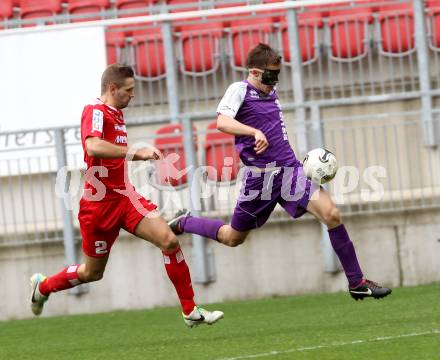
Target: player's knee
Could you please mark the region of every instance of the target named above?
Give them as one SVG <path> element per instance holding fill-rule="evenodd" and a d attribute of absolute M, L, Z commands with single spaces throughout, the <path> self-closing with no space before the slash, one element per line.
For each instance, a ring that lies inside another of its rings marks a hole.
<path fill-rule="evenodd" d="M 342 222 L 342 220 L 340 212 L 336 207 L 334 207 L 328 211 L 327 212 L 324 217 L 325 222 L 327 225 L 332 227 L 340 225 Z"/>
<path fill-rule="evenodd" d="M 228 240 L 227 245 L 231 247 L 236 247 L 242 244 L 245 240 L 246 236 L 231 236 Z"/>
<path fill-rule="evenodd" d="M 236 247 L 240 245 L 244 242 L 244 239 L 232 239 L 229 243 L 228 245 L 231 247 Z"/>
<path fill-rule="evenodd" d="M 162 243 L 161 246 L 161 250 L 167 252 L 175 250 L 179 245 L 179 243 L 177 237 L 171 232 L 169 232 L 164 238 Z"/>
<path fill-rule="evenodd" d="M 235 230 L 230 226 L 222 226 L 218 234 L 218 241 L 226 246 L 235 247 L 243 243 L 245 240 L 248 234 L 248 232 L 238 232 Z"/>

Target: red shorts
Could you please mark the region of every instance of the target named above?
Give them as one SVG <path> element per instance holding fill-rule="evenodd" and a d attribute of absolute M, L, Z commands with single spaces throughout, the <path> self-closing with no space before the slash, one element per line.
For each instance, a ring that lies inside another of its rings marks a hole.
<path fill-rule="evenodd" d="M 85 254 L 91 257 L 103 257 L 108 255 L 112 246 L 119 234 L 121 228 L 133 234 L 138 223 L 150 212 L 156 209 L 156 205 L 139 195 L 139 200 L 133 202 L 127 197 L 122 195 L 114 199 L 107 199 L 103 201 L 89 201 L 81 198 L 79 212 L 78 216 L 82 238 L 82 247 Z"/>

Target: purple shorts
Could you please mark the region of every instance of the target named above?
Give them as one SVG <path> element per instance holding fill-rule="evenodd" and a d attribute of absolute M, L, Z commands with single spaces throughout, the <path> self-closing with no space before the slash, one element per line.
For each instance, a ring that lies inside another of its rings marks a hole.
<path fill-rule="evenodd" d="M 318 185 L 312 182 L 305 176 L 302 166 L 278 168 L 274 170 L 254 171 L 250 168 L 245 174 L 240 193 L 231 221 L 231 227 L 238 231 L 246 231 L 260 227 L 265 224 L 278 202 L 293 218 L 298 218 L 307 212 L 306 208 L 310 199 L 314 192 L 320 188 Z"/>

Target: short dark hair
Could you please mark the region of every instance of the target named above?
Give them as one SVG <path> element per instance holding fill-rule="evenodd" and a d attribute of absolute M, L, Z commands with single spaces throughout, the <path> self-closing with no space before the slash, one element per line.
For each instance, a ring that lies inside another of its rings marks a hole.
<path fill-rule="evenodd" d="M 268 66 L 273 65 L 280 65 L 281 63 L 282 56 L 268 45 L 260 42 L 257 46 L 251 49 L 248 55 L 247 62 L 247 68 L 258 68 L 263 69 Z"/>
<path fill-rule="evenodd" d="M 122 87 L 126 78 L 134 78 L 134 72 L 132 68 L 125 64 L 114 63 L 116 64 L 109 65 L 105 70 L 102 75 L 101 80 L 101 93 L 104 94 L 108 86 L 112 83 L 116 84 L 117 87 Z"/>

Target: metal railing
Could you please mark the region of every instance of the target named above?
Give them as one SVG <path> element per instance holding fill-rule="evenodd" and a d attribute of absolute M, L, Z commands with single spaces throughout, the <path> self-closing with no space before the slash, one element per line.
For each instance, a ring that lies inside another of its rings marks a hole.
<path fill-rule="evenodd" d="M 339 175 L 329 186 L 330 193 L 346 215 L 374 212 L 440 207 L 440 160 L 437 149 L 423 146 L 422 129 L 419 110 L 363 114 L 362 107 L 358 106 L 353 108 L 357 114 L 346 116 L 330 116 L 306 119 L 303 135 L 294 129 L 291 121 L 286 122 L 293 147 L 297 149 L 298 138 L 307 137 L 312 148 L 322 140 L 326 147 L 337 155 L 340 167 Z M 66 129 L 65 133 L 67 153 L 67 167 L 70 173 L 68 192 L 62 187 L 63 173 L 57 172 L 54 130 L 26 133 L 0 134 L 0 141 L 5 145 L 5 136 L 9 138 L 7 147 L 0 152 L 0 219 L 1 245 L 34 242 L 61 241 L 63 234 L 63 204 L 71 208 L 73 224 L 78 229 L 76 217 L 79 200 L 82 194 L 84 167 L 81 159 L 83 155 L 76 129 Z M 241 165 L 230 139 L 215 140 L 212 135 L 219 134 L 216 130 L 209 130 L 205 124 L 197 123 L 198 129 L 195 135 L 196 164 L 185 163 L 185 149 L 182 142 L 176 143 L 176 134 L 158 136 L 144 128 L 129 127 L 130 143 L 139 145 L 156 144 L 158 139 L 162 139 L 161 150 L 168 156 L 168 162 L 132 162 L 129 167 L 130 178 L 139 192 L 157 204 L 165 217 L 169 217 L 183 207 L 189 208 L 191 198 L 198 190 L 200 199 L 198 211 L 205 216 L 228 218 L 232 213 L 240 188 Z M 188 166 L 194 166 L 192 174 L 199 180 L 200 189 L 191 188 L 193 179 L 188 176 Z M 281 211 L 273 216 L 274 221 L 282 219 L 284 215 Z M 435 109 L 436 127 L 440 109 Z M 297 152 L 298 159 L 304 155 Z"/>
<path fill-rule="evenodd" d="M 62 241 L 64 237 L 63 232 L 63 211 L 55 187 L 58 169 L 57 160 L 58 154 L 56 150 L 56 131 L 63 131 L 68 159 L 71 168 L 78 169 L 82 163 L 78 148 L 79 129 L 74 128 L 59 130 L 47 129 L 23 132 L 10 132 L 0 133 L 0 222 L 1 244 L 8 244 Z M 74 203 L 74 208 L 77 212 L 78 204 Z"/>
<path fill-rule="evenodd" d="M 330 184 L 330 190 L 335 200 L 343 209 L 346 214 L 365 213 L 376 213 L 382 211 L 393 211 L 436 207 L 440 206 L 440 182 L 438 176 L 440 169 L 439 164 L 438 151 L 434 148 L 423 146 L 423 129 L 420 123 L 421 111 L 414 111 L 391 112 L 379 114 L 357 115 L 326 118 L 324 122 L 324 137 L 326 146 L 337 154 L 339 163 L 345 167 L 340 169 L 337 179 Z M 434 126 L 439 126 L 436 119 Z"/>
<path fill-rule="evenodd" d="M 173 119 L 177 113 L 191 114 L 211 109 L 223 94 L 226 86 L 245 77 L 245 58 L 248 49 L 259 41 L 267 42 L 280 51 L 284 58 L 283 75 L 278 88 L 282 102 L 292 103 L 294 84 L 290 80 L 294 65 L 295 57 L 299 57 L 302 74 L 302 88 L 306 102 L 321 101 L 343 103 L 352 98 L 369 98 L 386 95 L 395 97 L 412 93 L 414 97 L 419 96 L 421 75 L 418 67 L 417 40 L 416 33 L 420 26 L 414 6 L 418 3 L 423 5 L 425 29 L 423 36 L 428 45 L 429 79 L 432 88 L 438 88 L 440 70 L 439 65 L 440 31 L 436 25 L 440 8 L 428 2 L 405 0 L 379 0 L 375 2 L 350 2 L 343 4 L 325 4 L 295 9 L 295 27 L 298 34 L 298 51 L 292 53 L 292 38 L 289 29 L 292 25 L 287 10 L 280 8 L 276 10 L 224 15 L 221 19 L 217 17 L 209 17 L 173 20 L 169 22 L 143 23 L 107 27 L 107 54 L 109 63 L 117 60 L 134 65 L 139 80 L 136 100 L 132 103 L 134 116 L 147 121 L 165 112 Z M 201 1 L 187 4 L 153 4 L 149 7 L 129 10 L 110 8 L 98 13 L 75 15 L 61 14 L 49 19 L 57 23 L 67 23 L 79 16 L 108 19 L 145 14 L 178 13 L 187 10 L 206 10 L 244 2 L 230 1 Z M 26 25 L 26 21 L 36 21 L 31 20 L 9 20 L 6 27 Z M 170 24 L 171 37 L 167 35 L 163 24 Z M 172 49 L 173 59 L 165 54 L 165 49 Z M 249 5 L 262 4 L 262 1 L 247 1 Z M 175 74 L 174 79 L 168 76 L 172 70 Z"/>
<path fill-rule="evenodd" d="M 175 49 L 176 61 L 172 63 L 178 77 L 173 102 L 177 98 L 181 113 L 190 114 L 211 108 L 223 95 L 225 87 L 232 82 L 241 80 L 246 76 L 245 57 L 248 49 L 260 41 L 269 43 L 284 56 L 283 72 L 287 74 L 281 78 L 278 89 L 282 101 L 292 103 L 294 85 L 290 82 L 294 57 L 300 57 L 304 98 L 306 102 L 323 101 L 342 104 L 353 98 L 372 98 L 386 95 L 393 97 L 406 96 L 411 92 L 415 98 L 420 92 L 420 75 L 418 67 L 417 40 L 415 36 L 415 15 L 412 1 L 379 1 L 375 3 L 352 3 L 333 7 L 326 5 L 319 8 L 303 8 L 296 11 L 296 29 L 299 37 L 298 54 L 292 54 L 287 11 L 280 10 L 271 12 L 224 16 L 220 19 L 209 19 L 172 22 L 172 40 Z M 163 62 L 165 44 L 168 40 L 157 25 L 153 28 L 146 23 L 142 28 L 137 24 L 131 36 L 129 29 L 125 34 L 125 41 L 118 46 L 108 42 L 108 52 L 117 50 L 117 60 L 133 64 L 140 80 L 138 90 L 139 96 L 133 106 L 148 106 L 148 112 L 153 108 L 162 108 L 169 102 L 165 89 L 169 82 L 166 76 L 167 69 Z M 430 79 L 434 88 L 438 83 L 438 36 L 434 15 L 431 8 L 424 8 L 426 26 L 425 41 L 429 43 Z M 109 28 L 109 33 L 115 32 L 115 28 Z"/>

